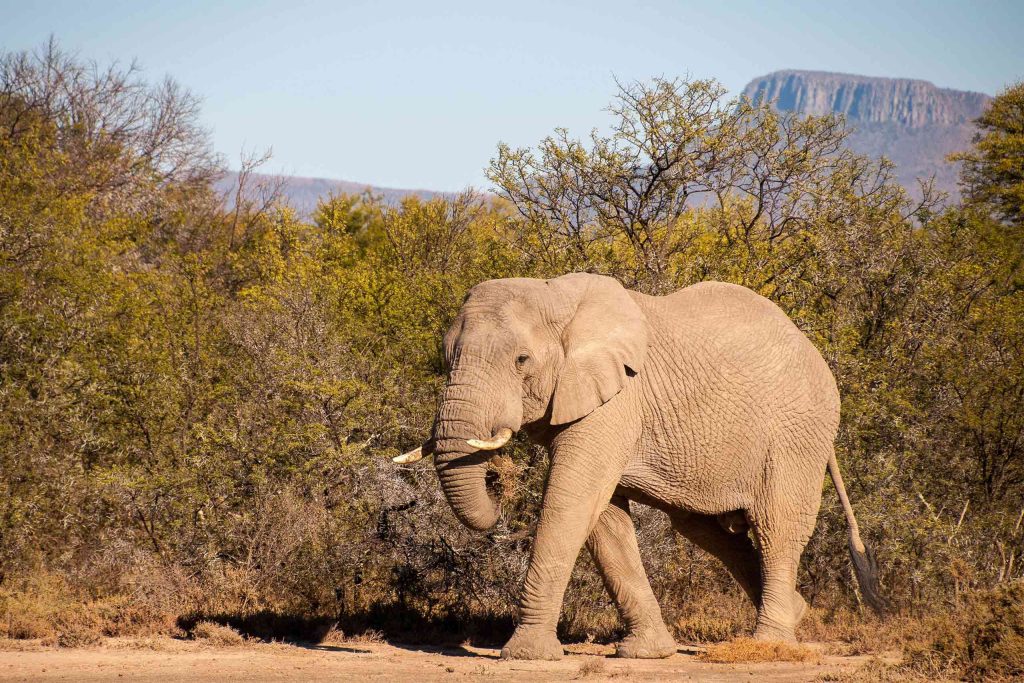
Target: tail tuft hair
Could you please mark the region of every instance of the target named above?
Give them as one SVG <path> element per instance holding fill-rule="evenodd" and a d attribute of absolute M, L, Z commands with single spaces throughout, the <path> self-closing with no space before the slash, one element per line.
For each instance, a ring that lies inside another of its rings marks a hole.
<path fill-rule="evenodd" d="M 874 554 L 869 548 L 865 547 L 864 552 L 856 550 L 852 541 L 849 546 L 850 554 L 857 580 L 863 600 L 878 616 L 884 616 L 890 607 L 882 595 L 879 584 L 879 573 L 877 564 Z"/>

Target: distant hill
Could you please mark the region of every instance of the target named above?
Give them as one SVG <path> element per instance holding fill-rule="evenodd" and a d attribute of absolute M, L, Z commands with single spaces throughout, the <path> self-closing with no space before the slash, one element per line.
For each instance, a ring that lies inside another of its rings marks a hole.
<path fill-rule="evenodd" d="M 332 194 L 360 194 L 368 190 L 376 196 L 382 197 L 385 203 L 396 204 L 403 198 L 412 195 L 425 199 L 447 194 L 438 191 L 419 189 L 405 189 L 373 186 L 363 183 L 342 180 L 261 174 L 253 174 L 249 184 L 272 182 L 279 179 L 284 182 L 283 194 L 288 203 L 303 216 L 310 216 L 316 208 L 318 201 Z M 238 181 L 238 173 L 233 171 L 228 173 L 216 183 L 217 190 L 224 192 L 234 192 Z"/>
<path fill-rule="evenodd" d="M 948 154 L 968 148 L 975 131 L 973 120 L 980 116 L 990 99 L 986 94 L 940 88 L 924 80 L 885 78 L 811 71 L 785 70 L 754 79 L 744 88 L 744 95 L 754 100 L 772 101 L 779 110 L 820 115 L 832 112 L 844 114 L 854 131 L 847 140 L 851 149 L 874 157 L 885 156 L 896 163 L 898 181 L 912 191 L 917 187 L 916 178 L 935 175 L 937 187 L 957 197 L 957 168 L 944 160 Z"/>
<path fill-rule="evenodd" d="M 898 180 L 913 192 L 917 187 L 916 178 L 934 176 L 938 188 L 958 197 L 956 166 L 945 161 L 948 154 L 969 148 L 975 130 L 973 122 L 981 114 L 992 97 L 981 93 L 941 88 L 922 80 L 873 77 L 815 71 L 785 70 L 754 78 L 742 92 L 753 100 L 772 101 L 779 110 L 820 115 L 833 112 L 845 115 L 853 131 L 848 140 L 849 146 L 857 152 L 877 157 L 884 155 L 896 163 Z M 360 194 L 368 189 L 391 205 L 410 195 L 426 199 L 447 194 L 433 190 L 378 187 L 352 181 L 292 176 L 257 175 L 253 181 L 281 178 L 285 181 L 284 196 L 302 215 L 311 216 L 319 199 L 334 193 Z M 230 172 L 217 184 L 221 191 L 230 191 L 237 182 L 237 173 Z"/>

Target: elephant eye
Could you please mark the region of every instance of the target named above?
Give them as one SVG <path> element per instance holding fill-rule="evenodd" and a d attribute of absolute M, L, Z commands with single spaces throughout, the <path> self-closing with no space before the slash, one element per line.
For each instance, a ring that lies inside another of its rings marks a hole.
<path fill-rule="evenodd" d="M 517 366 L 521 367 L 529 360 L 529 356 L 526 354 L 520 354 L 516 359 Z"/>

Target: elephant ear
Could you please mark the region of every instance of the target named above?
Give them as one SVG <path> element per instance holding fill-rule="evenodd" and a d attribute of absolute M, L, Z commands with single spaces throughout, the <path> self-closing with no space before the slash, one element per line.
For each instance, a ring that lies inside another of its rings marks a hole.
<path fill-rule="evenodd" d="M 626 290 L 614 278 L 584 273 L 574 273 L 548 281 L 556 296 L 567 302 L 576 302 L 576 306 L 564 328 L 561 337 L 565 360 L 556 382 L 552 400 L 551 424 L 556 425 L 568 423 L 582 418 L 609 400 L 624 388 L 629 376 L 641 371 L 647 350 L 648 330 L 645 315 Z"/>

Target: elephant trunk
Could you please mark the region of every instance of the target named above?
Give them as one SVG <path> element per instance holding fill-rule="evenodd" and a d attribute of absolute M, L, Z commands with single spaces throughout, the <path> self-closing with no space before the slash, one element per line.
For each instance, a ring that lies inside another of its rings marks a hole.
<path fill-rule="evenodd" d="M 473 453 L 454 457 L 450 459 L 436 458 L 436 466 L 442 490 L 458 519 L 469 528 L 479 531 L 488 530 L 498 522 L 500 507 L 488 489 L 486 481 L 487 465 L 492 453 Z"/>
<path fill-rule="evenodd" d="M 471 385 L 451 381 L 444 390 L 433 434 L 435 464 L 442 490 L 458 519 L 469 528 L 480 531 L 489 529 L 497 523 L 500 511 L 498 503 L 488 489 L 486 476 L 488 462 L 496 451 L 478 451 L 468 444 L 468 440 L 490 437 L 493 425 L 485 417 L 486 395 Z"/>

